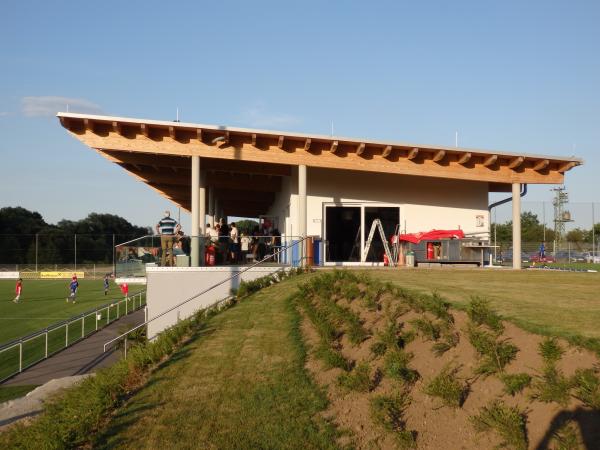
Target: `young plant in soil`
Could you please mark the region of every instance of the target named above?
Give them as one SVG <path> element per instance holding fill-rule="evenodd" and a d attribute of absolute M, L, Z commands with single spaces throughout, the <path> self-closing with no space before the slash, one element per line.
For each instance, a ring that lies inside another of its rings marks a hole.
<path fill-rule="evenodd" d="M 350 370 L 351 364 L 341 353 L 340 351 L 335 348 L 329 343 L 322 340 L 317 347 L 314 354 L 316 358 L 322 361 L 327 368 L 338 368 L 342 369 L 346 371 Z"/>
<path fill-rule="evenodd" d="M 414 339 L 414 333 L 410 332 L 401 333 L 403 325 L 391 320 L 389 320 L 381 331 L 377 335 L 377 341 L 371 348 L 373 352 L 378 356 L 383 355 L 388 349 L 393 350 L 402 348 Z"/>
<path fill-rule="evenodd" d="M 386 375 L 393 379 L 404 383 L 411 384 L 418 380 L 419 376 L 418 372 L 408 366 L 413 356 L 412 354 L 400 349 L 390 349 L 385 355 L 383 369 Z"/>
<path fill-rule="evenodd" d="M 497 338 L 497 336 L 490 333 L 479 327 L 470 324 L 467 330 L 468 339 L 480 356 L 480 363 L 475 372 L 479 374 L 487 375 L 502 372 L 505 366 L 515 358 L 518 348 L 507 340 Z"/>
<path fill-rule="evenodd" d="M 470 417 L 476 431 L 481 432 L 494 431 L 500 436 L 503 441 L 501 446 L 506 447 L 510 447 L 516 450 L 527 450 L 528 444 L 526 429 L 526 417 L 524 413 L 515 407 L 509 407 L 500 400 L 495 400 L 489 405 L 480 409 L 480 414 Z"/>
<path fill-rule="evenodd" d="M 574 396 L 581 401 L 587 406 L 595 410 L 600 411 L 600 378 L 597 371 L 593 369 L 581 369 L 576 371 L 572 381 L 575 392 Z"/>
<path fill-rule="evenodd" d="M 374 423 L 395 434 L 396 439 L 400 448 L 416 448 L 416 432 L 407 430 L 403 416 L 406 409 L 410 403 L 410 398 L 406 392 L 402 392 L 394 395 L 380 395 L 372 398 L 370 406 L 371 416 Z"/>
<path fill-rule="evenodd" d="M 555 402 L 566 407 L 570 399 L 570 393 L 572 386 L 571 381 L 554 365 L 546 365 L 540 375 L 536 377 L 532 385 L 533 391 L 531 395 L 532 398 L 546 403 Z"/>
<path fill-rule="evenodd" d="M 442 331 L 440 325 L 434 322 L 427 317 L 423 316 L 422 318 L 412 320 L 410 322 L 418 333 L 426 340 L 437 341 L 440 337 Z"/>
<path fill-rule="evenodd" d="M 370 365 L 364 362 L 359 364 L 351 371 L 340 375 L 337 379 L 337 384 L 343 389 L 349 391 L 368 392 L 375 387 L 370 375 Z"/>
<path fill-rule="evenodd" d="M 446 331 L 448 332 L 443 333 L 441 341 L 435 343 L 432 347 L 432 351 L 437 358 L 441 356 L 459 343 L 460 337 L 458 333 L 450 331 Z"/>
<path fill-rule="evenodd" d="M 561 359 L 564 352 L 557 339 L 553 337 L 544 339 L 539 345 L 539 352 L 543 359 L 546 364 L 553 364 L 557 362 Z"/>
<path fill-rule="evenodd" d="M 354 345 L 358 345 L 367 338 L 367 332 L 363 327 L 359 316 L 348 308 L 338 304 L 332 299 L 327 299 L 319 298 L 322 312 L 328 317 L 329 321 L 344 329 L 350 341 Z"/>
<path fill-rule="evenodd" d="M 424 391 L 427 395 L 440 398 L 445 405 L 455 408 L 461 407 L 465 400 L 468 394 L 468 386 L 458 378 L 457 374 L 460 369 L 459 367 L 448 364 L 425 386 Z"/>
<path fill-rule="evenodd" d="M 515 374 L 502 374 L 499 376 L 500 380 L 504 383 L 504 392 L 509 395 L 514 396 L 518 393 L 522 392 L 524 388 L 530 385 L 532 378 L 529 374 L 523 373 L 517 373 Z"/>
<path fill-rule="evenodd" d="M 449 311 L 450 303 L 446 302 L 436 291 L 430 297 L 426 297 L 423 301 L 423 305 L 426 310 L 434 315 L 435 317 L 448 324 L 454 324 L 454 318 Z"/>
<path fill-rule="evenodd" d="M 477 325 L 485 325 L 498 334 L 502 332 L 504 329 L 501 318 L 496 312 L 491 309 L 489 301 L 480 297 L 474 296 L 471 299 L 467 309 L 467 314 L 472 322 Z"/>

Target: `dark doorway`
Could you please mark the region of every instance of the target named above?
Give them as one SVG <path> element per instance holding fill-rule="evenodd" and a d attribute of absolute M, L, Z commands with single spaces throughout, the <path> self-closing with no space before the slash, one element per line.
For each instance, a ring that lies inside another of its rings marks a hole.
<path fill-rule="evenodd" d="M 325 207 L 327 248 L 326 261 L 330 262 L 360 261 L 361 251 L 360 234 L 361 210 L 359 206 L 351 207 L 332 207 Z"/>
<path fill-rule="evenodd" d="M 387 240 L 389 245 L 389 240 L 395 231 L 396 227 L 399 223 L 399 207 L 382 207 L 372 206 L 374 207 L 365 206 L 364 211 L 365 217 L 364 221 L 365 227 L 364 233 L 365 245 L 374 220 L 380 219 Z M 383 262 L 384 249 L 379 232 L 376 230 L 367 256 L 366 261 L 371 262 Z"/>

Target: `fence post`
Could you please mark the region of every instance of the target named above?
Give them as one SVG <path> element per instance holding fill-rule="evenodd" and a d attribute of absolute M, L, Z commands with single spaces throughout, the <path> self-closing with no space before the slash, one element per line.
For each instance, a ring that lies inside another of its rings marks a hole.
<path fill-rule="evenodd" d="M 84 330 L 84 322 L 85 316 L 82 316 L 82 322 L 81 326 L 82 324 L 81 331 L 81 338 L 83 339 L 85 335 Z"/>
<path fill-rule="evenodd" d="M 125 337 L 124 344 L 124 356 L 126 360 L 127 354 L 127 337 Z"/>
<path fill-rule="evenodd" d="M 117 304 L 117 320 L 120 316 L 120 301 L 118 301 Z"/>
<path fill-rule="evenodd" d="M 48 358 L 48 330 L 46 327 L 45 334 L 45 358 Z"/>
<path fill-rule="evenodd" d="M 107 309 L 107 321 L 106 323 L 108 326 L 109 322 L 110 310 L 110 306 L 109 306 L 105 309 Z"/>
<path fill-rule="evenodd" d="M 68 345 L 68 330 L 69 322 L 67 322 L 65 326 L 65 331 L 66 329 L 65 336 L 65 347 L 69 346 Z"/>
<path fill-rule="evenodd" d="M 77 234 L 74 234 L 74 270 L 76 273 L 77 269 Z"/>
<path fill-rule="evenodd" d="M 38 233 L 36 233 L 35 238 L 35 271 L 37 274 L 38 270 Z"/>
<path fill-rule="evenodd" d="M 96 307 L 95 314 L 95 329 L 97 332 L 98 328 L 98 310 Z"/>
<path fill-rule="evenodd" d="M 128 313 L 128 296 L 126 296 L 125 299 L 125 315 L 129 314 Z"/>

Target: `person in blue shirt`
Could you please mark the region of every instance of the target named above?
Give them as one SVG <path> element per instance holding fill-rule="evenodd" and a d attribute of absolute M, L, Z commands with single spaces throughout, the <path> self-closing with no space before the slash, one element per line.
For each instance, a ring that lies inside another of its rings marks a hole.
<path fill-rule="evenodd" d="M 539 259 L 541 260 L 545 259 L 545 242 L 543 242 L 540 244 L 539 251 Z"/>
<path fill-rule="evenodd" d="M 103 281 L 104 287 L 104 293 L 105 297 L 108 293 L 109 287 L 109 276 L 107 273 L 104 277 Z"/>
<path fill-rule="evenodd" d="M 69 287 L 70 291 L 70 295 L 66 299 L 67 303 L 71 299 L 74 304 L 76 301 L 76 296 L 78 288 L 78 283 L 77 279 L 74 278 L 70 283 Z"/>

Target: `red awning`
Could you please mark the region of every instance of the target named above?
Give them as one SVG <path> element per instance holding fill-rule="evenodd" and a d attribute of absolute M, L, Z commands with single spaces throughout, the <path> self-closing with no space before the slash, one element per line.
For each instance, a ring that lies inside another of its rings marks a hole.
<path fill-rule="evenodd" d="M 403 234 L 399 235 L 400 241 L 410 242 L 416 244 L 424 240 L 454 239 L 461 239 L 465 238 L 464 231 L 460 230 L 432 230 L 427 232 L 423 232 L 408 234 Z M 395 235 L 391 238 L 395 241 Z"/>

